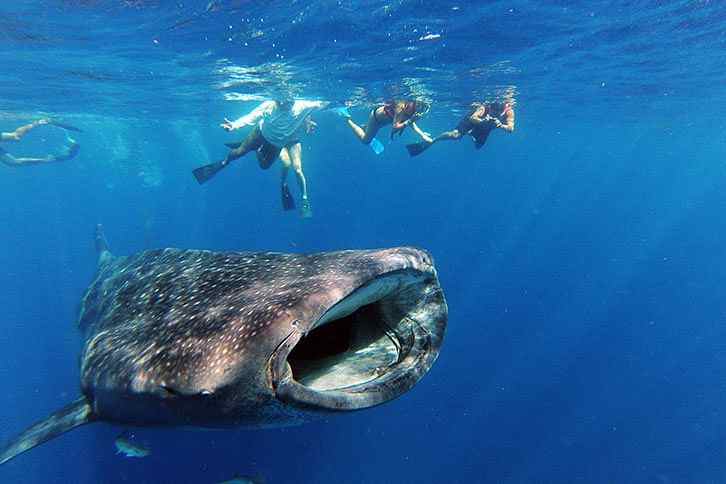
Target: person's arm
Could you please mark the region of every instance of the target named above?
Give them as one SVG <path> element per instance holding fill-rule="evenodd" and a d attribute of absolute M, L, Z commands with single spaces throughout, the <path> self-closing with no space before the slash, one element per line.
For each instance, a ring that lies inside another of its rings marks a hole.
<path fill-rule="evenodd" d="M 29 132 L 36 127 L 49 124 L 50 120 L 44 118 L 33 122 L 27 125 L 22 126 L 18 128 L 12 132 L 6 132 L 0 133 L 0 141 L 19 141 Z"/>
<path fill-rule="evenodd" d="M 315 109 L 326 109 L 332 104 L 328 101 L 313 101 L 311 106 Z"/>
<path fill-rule="evenodd" d="M 505 123 L 503 123 L 497 119 L 495 119 L 495 126 L 506 131 L 510 133 L 514 131 L 515 123 L 515 115 L 513 109 L 509 109 L 506 114 Z"/>
<path fill-rule="evenodd" d="M 297 100 L 294 105 L 294 109 L 298 114 L 306 110 L 320 110 L 325 109 L 329 107 L 331 103 L 327 101 L 319 101 L 301 100 Z"/>
<path fill-rule="evenodd" d="M 492 118 L 488 116 L 483 118 L 477 116 L 471 115 L 473 116 L 468 117 L 468 122 L 472 124 L 473 125 L 480 125 L 486 122 L 491 121 Z"/>
<path fill-rule="evenodd" d="M 219 126 L 228 131 L 232 131 L 247 126 L 253 126 L 261 119 L 272 111 L 275 105 L 274 101 L 265 101 L 252 111 L 246 115 L 241 117 L 234 121 L 230 121 L 229 119 L 225 118 L 224 122 Z"/>
<path fill-rule="evenodd" d="M 415 133 L 420 136 L 423 140 L 429 143 L 433 143 L 433 140 L 429 133 L 427 133 L 420 129 L 418 125 L 417 125 L 415 121 L 411 121 L 411 126 Z"/>

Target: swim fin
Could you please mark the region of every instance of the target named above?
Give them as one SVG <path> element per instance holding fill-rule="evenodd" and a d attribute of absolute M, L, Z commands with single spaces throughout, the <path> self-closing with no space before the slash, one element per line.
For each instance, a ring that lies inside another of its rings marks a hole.
<path fill-rule="evenodd" d="M 373 138 L 369 144 L 370 148 L 373 150 L 376 155 L 380 155 L 384 150 L 384 146 L 377 138 Z"/>
<path fill-rule="evenodd" d="M 225 147 L 226 146 L 231 149 L 236 149 L 240 147 L 242 143 L 243 142 L 232 142 L 230 143 L 225 143 Z"/>
<path fill-rule="evenodd" d="M 197 168 L 193 170 L 193 174 L 196 179 L 200 185 L 208 181 L 212 178 L 221 170 L 227 165 L 220 161 L 202 166 Z"/>
<path fill-rule="evenodd" d="M 49 123 L 50 124 L 57 127 L 70 131 L 79 132 L 83 132 L 82 130 L 74 126 L 58 121 L 54 120 L 50 120 Z"/>
<path fill-rule="evenodd" d="M 281 198 L 283 210 L 287 211 L 295 209 L 295 203 L 293 198 L 286 183 L 283 183 L 281 187 Z"/>
<path fill-rule="evenodd" d="M 422 141 L 422 142 L 411 144 L 406 145 L 406 149 L 407 149 L 411 157 L 416 156 L 420 154 L 430 147 L 433 143 Z"/>

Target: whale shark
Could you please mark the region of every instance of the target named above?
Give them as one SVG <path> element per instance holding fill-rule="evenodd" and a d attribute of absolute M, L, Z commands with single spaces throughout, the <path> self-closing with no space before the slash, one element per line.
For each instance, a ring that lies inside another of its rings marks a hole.
<path fill-rule="evenodd" d="M 426 251 L 410 247 L 369 250 L 347 250 L 309 254 L 290 254 L 271 252 L 219 252 L 168 248 L 144 251 L 130 256 L 112 256 L 100 225 L 96 234 L 98 271 L 83 296 L 78 323 L 83 342 L 80 358 L 80 395 L 75 401 L 24 431 L 0 451 L 0 464 L 67 431 L 92 422 L 105 422 L 126 426 L 172 426 L 202 428 L 267 427 L 299 424 L 320 416 L 364 409 L 388 402 L 407 392 L 428 372 L 439 354 L 447 323 L 448 309 L 432 258 Z"/>

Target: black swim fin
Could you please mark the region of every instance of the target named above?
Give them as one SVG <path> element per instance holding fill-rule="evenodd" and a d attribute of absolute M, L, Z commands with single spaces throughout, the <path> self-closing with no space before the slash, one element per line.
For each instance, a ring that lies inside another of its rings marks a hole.
<path fill-rule="evenodd" d="M 295 203 L 293 198 L 286 183 L 281 186 L 281 192 L 282 204 L 283 210 L 287 211 L 295 209 Z"/>
<path fill-rule="evenodd" d="M 0 451 L 0 466 L 18 455 L 79 426 L 92 422 L 95 418 L 91 407 L 85 397 L 81 397 L 73 403 L 54 413 L 42 421 L 35 424 L 22 433 Z"/>
<path fill-rule="evenodd" d="M 221 170 L 227 165 L 220 161 L 199 167 L 193 170 L 193 174 L 196 179 L 200 185 L 208 181 L 212 178 Z"/>
<path fill-rule="evenodd" d="M 434 144 L 423 141 L 422 142 L 411 144 L 406 145 L 406 149 L 407 149 L 411 157 L 416 156 L 420 154 Z"/>
<path fill-rule="evenodd" d="M 235 149 L 239 148 L 242 144 L 242 142 L 231 142 L 229 143 L 225 143 L 225 147 L 226 146 L 231 149 Z"/>

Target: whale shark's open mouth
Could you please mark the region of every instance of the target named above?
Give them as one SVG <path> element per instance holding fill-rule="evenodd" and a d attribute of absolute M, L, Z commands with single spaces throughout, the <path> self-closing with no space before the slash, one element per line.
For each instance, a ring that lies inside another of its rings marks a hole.
<path fill-rule="evenodd" d="M 286 375 L 277 386 L 277 395 L 294 404 L 327 409 L 350 410 L 372 406 L 393 399 L 410 389 L 429 369 L 437 356 L 446 323 L 446 307 L 435 274 L 411 270 L 403 270 L 379 276 L 338 302 L 310 327 L 306 334 L 290 344 L 283 371 Z"/>

